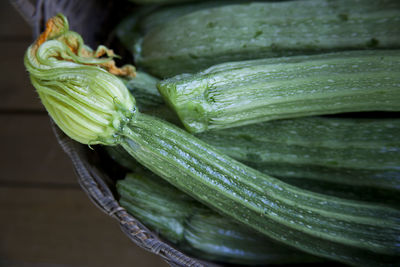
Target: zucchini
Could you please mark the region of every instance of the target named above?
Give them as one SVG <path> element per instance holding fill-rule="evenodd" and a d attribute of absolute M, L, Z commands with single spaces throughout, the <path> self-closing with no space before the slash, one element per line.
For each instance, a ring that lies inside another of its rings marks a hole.
<path fill-rule="evenodd" d="M 188 222 L 186 226 L 185 238 L 192 249 L 191 254 L 204 259 L 204 255 L 203 251 L 207 252 L 205 259 L 215 261 L 221 261 L 244 265 L 259 265 L 272 264 L 276 265 L 306 263 L 310 264 L 312 262 L 321 264 L 325 260 L 287 248 L 268 239 L 266 240 L 261 236 L 254 232 L 246 233 L 240 225 L 232 223 L 226 223 L 226 219 L 216 213 L 208 213 L 204 212 L 195 214 Z M 221 229 L 221 225 L 225 225 L 225 229 Z"/>
<path fill-rule="evenodd" d="M 190 2 L 199 1 L 197 0 L 129 0 L 129 1 L 134 3 L 143 5 L 156 4 L 172 4 L 181 3 Z"/>
<path fill-rule="evenodd" d="M 400 118 L 381 118 L 375 119 L 365 118 L 306 117 L 297 119 L 280 120 L 203 133 L 196 135 L 202 140 L 212 145 L 224 153 L 236 159 L 271 175 L 281 177 L 306 178 L 355 186 L 369 186 L 382 189 L 395 190 L 400 190 Z"/>
<path fill-rule="evenodd" d="M 340 52 L 307 56 L 299 56 L 225 63 L 212 67 L 194 75 L 184 74 L 162 81 L 158 85 L 158 89 L 166 101 L 176 112 L 187 130 L 191 132 L 199 132 L 215 129 L 228 128 L 271 120 L 337 113 L 363 111 L 400 111 L 400 50 L 363 51 Z"/>
<path fill-rule="evenodd" d="M 105 146 L 103 147 L 106 153 L 113 161 L 117 163 L 122 167 L 128 170 L 136 172 L 136 171 L 140 171 L 141 169 L 135 160 L 120 146 Z"/>
<path fill-rule="evenodd" d="M 158 91 L 156 85 L 160 80 L 144 72 L 138 71 L 137 70 L 136 77 L 132 78 L 123 78 L 122 80 L 132 95 L 139 100 L 136 103 L 140 111 L 150 115 L 160 117 L 169 122 L 182 127 L 182 125 L 179 119 L 171 108 L 167 106 Z"/>
<path fill-rule="evenodd" d="M 181 16 L 169 21 L 147 33 L 138 44 L 134 55 L 136 64 L 151 74 L 164 78 L 184 73 L 194 73 L 210 66 L 224 62 L 317 53 L 330 51 L 364 49 L 383 49 L 400 47 L 400 22 L 399 18 L 400 2 L 396 0 L 302 0 L 266 3 L 248 2 L 244 4 L 235 4 L 201 10 Z"/>
<path fill-rule="evenodd" d="M 211 260 L 228 263 L 252 265 L 257 264 L 278 264 L 317 261 L 322 260 L 312 256 L 279 244 L 265 237 L 214 212 L 159 178 L 148 171 L 144 170 L 140 172 L 130 173 L 123 180 L 119 180 L 116 185 L 120 198 L 119 203 L 143 223 L 152 229 L 184 251 L 202 259 Z"/>
<path fill-rule="evenodd" d="M 306 160 L 311 160 L 308 153 L 316 150 L 321 152 L 320 157 L 324 157 L 324 146 L 335 144 L 334 149 L 344 158 L 339 158 L 337 162 L 355 161 L 357 153 L 363 153 L 353 148 L 371 141 L 371 146 L 365 147 L 365 154 L 370 155 L 372 159 L 383 160 L 373 154 L 375 145 L 385 147 L 384 136 L 388 137 L 386 144 L 390 144 L 390 153 L 394 154 L 391 160 L 396 161 L 399 157 L 395 153 L 398 145 L 393 135 L 383 127 L 383 132 L 374 137 L 374 131 L 371 131 L 371 137 L 365 136 L 363 142 L 359 142 L 363 137 L 360 130 L 365 130 L 376 120 L 361 119 L 360 128 L 348 124 L 352 119 L 310 118 L 277 121 L 243 127 L 234 128 L 229 131 L 223 130 L 199 134 L 198 138 L 212 145 L 220 151 L 264 173 L 276 177 L 289 184 L 312 191 L 344 198 L 380 203 L 398 207 L 400 202 L 399 189 L 399 171 L 394 167 L 389 171 L 379 167 L 375 170 L 368 168 L 369 166 L 354 168 L 341 168 L 340 164 L 327 167 L 322 164 L 316 166 Z M 127 169 L 137 171 L 138 166 L 135 160 L 120 146 L 104 147 L 112 159 Z M 346 127 L 354 136 L 348 135 L 348 139 L 341 142 L 339 132 L 345 133 Z M 292 125 L 297 125 L 296 131 L 300 136 L 295 136 Z M 398 120 L 393 120 L 393 125 L 397 127 Z M 377 120 L 377 125 L 382 125 L 381 121 Z M 388 165 L 388 162 L 382 162 L 383 166 Z M 379 130 L 378 128 L 370 127 L 372 129 Z M 325 130 L 327 135 L 322 135 Z M 298 153 L 304 150 L 304 154 Z M 332 128 L 331 123 L 336 125 Z M 378 154 L 383 153 L 381 149 Z"/>
<path fill-rule="evenodd" d="M 29 73 L 32 84 L 36 89 L 42 102 L 57 125 L 72 139 L 83 144 L 121 145 L 140 163 L 179 189 L 219 212 L 277 241 L 314 255 L 354 265 L 371 266 L 400 263 L 400 210 L 383 206 L 331 197 L 310 192 L 287 184 L 236 161 L 178 127 L 149 115 L 140 113 L 135 106 L 135 101 L 121 80 L 111 73 L 122 73 L 116 69 L 111 57 L 97 58 L 98 54 L 86 47 L 78 34 L 68 30 L 68 24 L 65 17 L 60 14 L 48 21 L 46 30 L 34 44 L 29 47 L 25 55 L 24 63 Z M 104 47 L 99 47 L 106 52 L 110 52 Z"/>
<path fill-rule="evenodd" d="M 289 185 L 237 162 L 178 128 L 148 115 L 137 113 L 134 120 L 124 130 L 121 136 L 120 144 L 135 158 L 142 164 L 183 191 L 188 193 L 200 201 L 274 239 L 312 254 L 354 264 L 375 264 L 397 261 L 397 241 L 399 237 L 399 211 L 381 206 L 335 198 L 306 191 Z M 382 260 L 382 255 L 386 255 Z"/>
<path fill-rule="evenodd" d="M 352 198 L 360 198 L 364 200 L 391 200 L 398 199 L 396 191 L 400 189 L 400 173 L 398 169 L 400 165 L 400 119 L 395 117 L 375 117 L 380 114 L 367 114 L 363 117 L 358 117 L 348 113 L 345 117 L 330 116 L 310 117 L 272 121 L 215 131 L 200 133 L 195 136 L 213 146 L 223 153 L 260 171 L 284 180 L 292 184 L 321 192 L 330 192 L 336 195 L 347 196 L 340 191 L 348 191 L 348 196 Z M 127 84 L 128 88 L 135 97 L 139 107 L 148 113 L 155 114 L 164 119 L 171 121 L 172 115 L 163 108 L 163 100 L 155 86 L 159 80 L 139 71 L 137 77 Z M 152 78 L 140 81 L 141 87 L 139 92 L 132 87 L 133 81 L 142 77 Z M 369 190 L 371 194 L 361 194 Z M 382 193 L 375 196 L 374 191 Z M 330 186 L 323 186 L 326 182 Z M 163 110 L 157 113 L 156 109 Z"/>
<path fill-rule="evenodd" d="M 220 0 L 218 1 L 200 1 L 189 3 L 184 3 L 177 5 L 173 5 L 143 6 L 136 8 L 134 12 L 129 15 L 120 22 L 116 29 L 117 36 L 126 48 L 131 51 L 133 55 L 136 54 L 136 49 L 140 50 L 140 43 L 144 36 L 152 30 L 165 24 L 165 23 L 188 14 L 201 10 L 231 4 L 249 2 L 245 0 Z"/>
<path fill-rule="evenodd" d="M 124 179 L 117 181 L 116 187 L 120 198 L 119 203 L 144 224 L 162 236 L 162 237 L 175 244 L 181 243 L 184 239 L 185 220 L 202 208 L 202 206 L 197 204 L 192 198 L 182 193 L 164 181 L 157 181 L 157 177 L 150 172 L 145 170 L 141 170 L 134 173 L 128 173 Z"/>
<path fill-rule="evenodd" d="M 146 111 L 153 110 L 157 108 L 162 108 L 159 106 L 164 105 L 164 102 L 158 91 L 156 86 L 159 81 L 160 80 L 144 72 L 137 71 L 135 77 L 131 79 L 122 79 L 126 86 L 132 94 L 139 99 L 141 100 L 137 102 L 138 108 L 142 111 Z"/>
<path fill-rule="evenodd" d="M 342 118 L 329 116 L 299 118 L 295 119 L 279 120 L 196 134 L 200 139 L 212 145 L 225 154 L 260 171 L 296 186 L 313 191 L 352 199 L 398 205 L 400 198 L 398 191 L 400 187 L 400 173 L 398 169 L 400 165 L 400 120 L 396 118 L 379 117 L 377 113 L 372 113 L 360 118 L 348 115 Z M 156 84 L 159 80 L 139 71 L 136 77 L 127 84 L 128 88 L 135 97 L 140 110 L 173 122 L 177 123 L 172 114 L 163 107 L 163 100 L 156 88 Z M 140 93 L 132 86 L 135 79 L 140 86 Z M 117 158 L 125 158 L 128 162 L 132 160 L 128 155 L 117 155 Z M 125 153 L 118 148 L 117 154 Z M 141 77 L 152 77 L 149 79 L 141 79 Z"/>
<path fill-rule="evenodd" d="M 290 177 L 279 177 L 280 180 L 287 183 L 298 187 L 307 190 L 319 193 L 333 196 L 341 198 L 350 199 L 361 201 L 365 201 L 369 202 L 382 204 L 393 207 L 398 209 L 400 201 L 400 197 L 397 189 L 388 190 L 377 187 L 365 186 L 359 185 L 355 186 L 333 181 L 320 181 L 315 179 L 311 179 L 307 177 L 298 177 L 294 178 Z"/>

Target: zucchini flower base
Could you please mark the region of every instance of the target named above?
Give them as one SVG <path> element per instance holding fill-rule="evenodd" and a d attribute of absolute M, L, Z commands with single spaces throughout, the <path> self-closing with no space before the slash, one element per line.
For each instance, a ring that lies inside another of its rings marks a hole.
<path fill-rule="evenodd" d="M 84 44 L 81 36 L 75 32 L 69 30 L 68 21 L 63 15 L 59 14 L 48 21 L 46 25 L 46 29 L 28 49 L 25 55 L 24 63 L 29 73 L 32 84 L 36 89 L 42 102 L 54 121 L 69 137 L 83 144 L 101 144 L 112 145 L 116 143 L 117 132 L 121 130 L 132 118 L 136 112 L 135 100 L 123 83 L 116 75 L 135 77 L 135 67 L 128 65 L 117 68 L 113 59 L 115 57 L 114 52 L 101 45 L 95 52 Z"/>

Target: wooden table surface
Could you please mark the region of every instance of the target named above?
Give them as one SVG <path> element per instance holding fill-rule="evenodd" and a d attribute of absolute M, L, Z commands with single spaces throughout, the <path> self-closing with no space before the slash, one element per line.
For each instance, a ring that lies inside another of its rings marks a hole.
<path fill-rule="evenodd" d="M 0 156 L 0 266 L 96 266 L 168 266 L 164 261 L 138 247 L 130 241 L 120 229 L 117 222 L 94 206 L 78 184 L 71 162 L 60 148 L 50 127 L 49 118 L 30 83 L 23 65 L 23 54 L 32 40 L 31 29 L 8 1 L 0 1 L 0 49 L 1 53 L 0 70 L 0 142 L 2 150 Z"/>

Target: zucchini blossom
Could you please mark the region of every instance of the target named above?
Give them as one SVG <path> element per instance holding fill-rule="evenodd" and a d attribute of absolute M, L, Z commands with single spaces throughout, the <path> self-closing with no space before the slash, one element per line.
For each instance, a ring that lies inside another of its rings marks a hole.
<path fill-rule="evenodd" d="M 135 77 L 135 67 L 128 65 L 117 68 L 113 59 L 116 55 L 104 46 L 99 46 L 95 52 L 83 43 L 82 37 L 78 33 L 70 31 L 67 19 L 61 13 L 47 21 L 45 30 L 27 50 L 24 59 L 25 66 L 29 73 L 32 84 L 36 89 L 42 102 L 53 120 L 69 137 L 83 144 L 101 144 L 112 145 L 116 143 L 117 132 L 132 119 L 136 112 L 135 100 L 131 95 L 121 80 L 115 75 Z"/>

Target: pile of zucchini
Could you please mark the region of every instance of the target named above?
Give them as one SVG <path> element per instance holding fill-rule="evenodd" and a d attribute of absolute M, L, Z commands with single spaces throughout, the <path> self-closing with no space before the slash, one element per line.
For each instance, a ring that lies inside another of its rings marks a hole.
<path fill-rule="evenodd" d="M 133 171 L 127 174 L 126 178 L 117 182 L 117 189 L 121 197 L 119 203 L 138 219 L 143 222 L 176 246 L 181 250 L 190 254 L 204 259 L 228 263 L 251 265 L 294 263 L 324 262 L 324 260 L 280 244 L 260 235 L 247 227 L 236 223 L 228 218 L 213 211 L 161 179 L 147 170 L 142 169 L 137 164 Z M 115 148 L 108 148 L 108 152 L 116 159 L 123 162 L 123 151 Z M 133 161 L 129 160 L 132 168 Z"/>
<path fill-rule="evenodd" d="M 75 141 L 90 145 L 105 145 L 110 157 L 130 171 L 127 177 L 117 183 L 120 204 L 163 238 L 195 257 L 225 263 L 256 265 L 333 261 L 356 266 L 400 266 L 400 2 L 395 0 L 199 1 L 164 1 L 158 5 L 137 5 L 133 15 L 125 19 L 116 30 L 121 40 L 132 53 L 137 70 L 135 74 L 131 68 L 117 69 L 112 61 L 113 53 L 103 46 L 94 51 L 85 45 L 79 35 L 69 30 L 66 18 L 60 14 L 47 24 L 48 28 L 25 54 L 25 65 L 44 105 L 58 126 Z"/>
<path fill-rule="evenodd" d="M 314 116 L 257 123 L 239 127 L 204 132 L 195 134 L 196 137 L 212 145 L 225 154 L 260 171 L 302 188 L 330 195 L 352 199 L 382 203 L 395 207 L 400 204 L 400 169 L 400 117 L 395 117 L 397 113 L 383 115 L 378 113 L 352 114 L 340 116 Z M 136 98 L 139 109 L 173 123 L 180 125 L 176 117 L 163 100 L 156 87 L 160 80 L 138 70 L 136 77 L 126 82 L 126 86 Z M 130 159 L 125 156 L 114 159 L 118 162 Z"/>
<path fill-rule="evenodd" d="M 400 109 L 400 34 L 400 3 L 396 1 L 330 1 L 295 1 L 204 1 L 178 5 L 144 6 L 122 22 L 117 30 L 120 39 L 132 53 L 138 69 L 137 77 L 127 82 L 127 86 L 135 97 L 139 109 L 181 126 L 221 152 L 261 172 L 275 177 L 284 182 L 310 191 L 288 192 L 295 188 L 281 188 L 277 181 L 270 185 L 280 190 L 262 188 L 265 182 L 247 173 L 238 174 L 232 170 L 218 172 L 206 158 L 211 155 L 192 148 L 177 149 L 176 159 L 191 153 L 202 153 L 207 164 L 204 168 L 186 164 L 181 165 L 194 175 L 211 180 L 210 192 L 204 191 L 205 196 L 196 197 L 201 201 L 222 194 L 230 194 L 242 200 L 238 202 L 224 201 L 220 211 L 231 216 L 235 209 L 243 205 L 270 218 L 281 216 L 280 226 L 274 230 L 271 224 L 260 223 L 250 212 L 238 219 L 274 239 L 312 254 L 356 265 L 400 263 L 388 250 L 379 252 L 378 246 L 360 248 L 363 239 L 362 221 L 349 219 L 357 214 L 355 205 L 348 213 L 343 209 L 330 209 L 331 196 L 347 200 L 366 201 L 356 206 L 378 204 L 384 210 L 390 206 L 398 213 L 400 194 L 400 118 L 397 113 Z M 200 184 L 184 184 L 174 179 L 176 185 L 193 193 Z M 317 203 L 324 203 L 316 209 L 311 191 L 319 193 Z M 202 257 L 207 259 L 219 250 L 203 251 Z M 328 220 L 312 218 L 315 212 L 329 216 Z M 215 233 L 213 241 L 201 242 L 218 244 L 222 237 Z M 332 241 L 320 241 L 325 232 L 334 235 L 326 238 Z M 394 232 L 383 238 L 400 239 Z M 307 237 L 308 226 L 317 238 Z M 163 237 L 163 227 L 153 226 Z M 265 193 L 278 196 L 263 200 Z M 398 214 L 393 224 L 398 229 Z M 255 255 L 253 264 L 261 263 Z M 231 244 L 239 244 L 239 240 L 230 240 Z M 140 189 L 130 186 L 131 193 Z M 113 156 L 119 162 L 126 158 Z M 264 264 L 280 262 L 272 262 L 265 259 Z M 137 201 L 126 205 L 128 209 Z M 212 172 L 219 178 L 213 180 Z M 221 260 L 225 259 L 221 250 Z"/>

